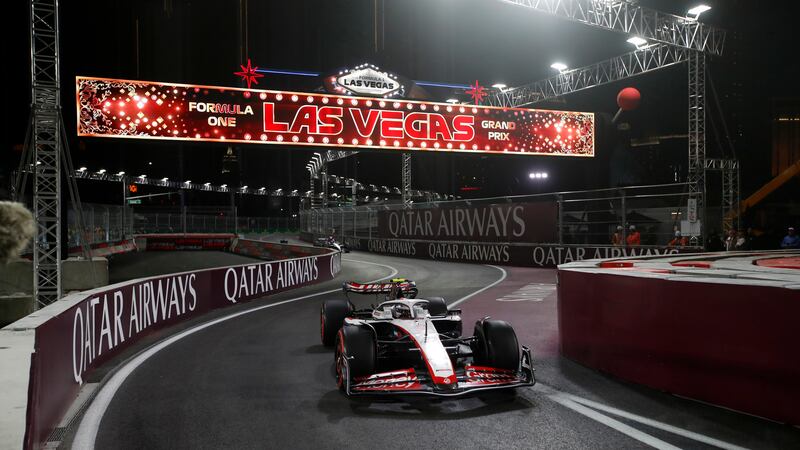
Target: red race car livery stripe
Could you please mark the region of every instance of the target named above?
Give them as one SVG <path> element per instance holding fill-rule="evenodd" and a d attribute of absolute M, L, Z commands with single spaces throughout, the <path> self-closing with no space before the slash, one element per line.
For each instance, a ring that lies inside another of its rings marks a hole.
<path fill-rule="evenodd" d="M 458 388 L 467 388 L 479 386 L 496 385 L 510 384 L 524 382 L 525 380 L 519 377 L 514 371 L 496 368 L 480 366 L 466 365 L 465 370 L 464 377 L 459 377 Z"/>
<path fill-rule="evenodd" d="M 422 387 L 414 369 L 410 368 L 404 370 L 375 374 L 368 376 L 354 378 L 355 384 L 351 385 L 351 390 L 356 391 L 394 391 L 417 390 L 421 389 Z"/>

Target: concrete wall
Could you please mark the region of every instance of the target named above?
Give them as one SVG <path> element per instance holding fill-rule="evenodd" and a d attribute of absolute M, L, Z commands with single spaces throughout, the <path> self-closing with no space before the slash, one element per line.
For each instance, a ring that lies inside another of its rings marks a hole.
<path fill-rule="evenodd" d="M 68 258 L 62 262 L 62 287 L 65 294 L 69 292 L 91 289 L 108 285 L 108 259 L 101 257 L 94 257 L 91 261 L 75 258 Z M 2 267 L 0 271 L 0 295 L 22 293 L 31 294 L 33 289 L 33 279 L 32 260 L 18 259 Z"/>
<path fill-rule="evenodd" d="M 0 267 L 0 327 L 7 325 L 29 314 L 34 311 L 32 262 L 24 259 L 19 259 Z M 108 259 L 95 256 L 92 261 L 74 258 L 70 258 L 62 262 L 62 287 L 65 295 L 72 292 L 88 290 L 108 285 Z"/>

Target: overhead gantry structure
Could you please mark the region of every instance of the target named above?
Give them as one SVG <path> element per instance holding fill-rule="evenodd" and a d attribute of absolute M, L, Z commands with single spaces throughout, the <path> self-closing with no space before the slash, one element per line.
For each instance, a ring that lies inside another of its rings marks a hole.
<path fill-rule="evenodd" d="M 512 88 L 495 90 L 487 99 L 489 105 L 504 107 L 522 107 L 558 98 L 565 95 L 611 83 L 685 62 L 689 59 L 690 50 L 663 44 L 654 44 L 587 66 L 566 71 L 554 76 L 528 84 Z"/>
<path fill-rule="evenodd" d="M 706 62 L 708 55 L 722 55 L 725 39 L 725 31 L 700 22 L 694 17 L 682 17 L 642 7 L 632 2 L 620 0 L 497 0 L 502 2 L 544 13 L 575 22 L 644 39 L 649 43 L 639 47 L 634 51 L 577 69 L 566 70 L 552 77 L 514 88 L 496 90 L 487 100 L 493 106 L 520 107 L 555 99 L 566 95 L 686 62 L 688 70 L 688 170 L 687 179 L 690 198 L 696 200 L 699 210 L 704 211 L 706 187 L 706 171 L 719 170 L 723 175 L 723 227 L 728 230 L 734 225 L 732 217 L 738 218 L 739 184 L 739 163 L 734 159 L 707 159 L 706 154 Z"/>
<path fill-rule="evenodd" d="M 723 180 L 737 180 L 736 186 L 725 183 L 724 190 L 728 201 L 723 201 L 723 209 L 734 210 L 738 201 L 738 162 L 731 160 L 725 163 L 708 163 L 706 156 L 705 117 L 705 69 L 707 55 L 722 55 L 725 42 L 725 31 L 698 21 L 698 17 L 674 15 L 643 7 L 628 0 L 494 0 L 590 26 L 644 39 L 649 43 L 628 53 L 578 69 L 568 70 L 549 78 L 511 89 L 498 89 L 485 102 L 494 106 L 520 107 L 558 98 L 565 95 L 687 62 L 689 95 L 688 128 L 688 177 L 690 196 L 698 201 L 698 208 L 704 204 L 706 170 L 723 170 Z M 402 177 L 404 194 L 410 190 L 411 179 L 410 154 L 402 154 Z M 410 200 L 409 195 L 403 195 L 404 203 Z M 730 228 L 731 222 L 726 219 L 724 225 Z M 730 217 L 729 210 L 722 215 Z M 357 153 L 348 151 L 348 156 Z"/>
<path fill-rule="evenodd" d="M 696 17 L 683 17 L 658 11 L 640 6 L 633 2 L 625 0 L 494 0 L 552 15 L 564 19 L 607 30 L 629 35 L 637 36 L 644 39 L 713 55 L 722 55 L 726 32 L 699 22 Z"/>

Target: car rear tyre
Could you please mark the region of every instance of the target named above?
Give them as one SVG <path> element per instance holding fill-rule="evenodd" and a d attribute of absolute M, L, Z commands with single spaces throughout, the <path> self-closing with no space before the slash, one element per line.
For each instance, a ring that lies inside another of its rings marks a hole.
<path fill-rule="evenodd" d="M 427 297 L 428 303 L 428 310 L 431 316 L 436 317 L 446 316 L 448 312 L 447 305 L 445 301 L 442 297 Z"/>
<path fill-rule="evenodd" d="M 348 356 L 349 376 L 351 377 L 366 376 L 374 373 L 376 365 L 376 343 L 374 334 L 372 330 L 366 327 L 355 325 L 346 325 L 338 331 L 336 338 L 336 353 L 335 357 L 337 380 L 338 387 L 344 390 L 345 384 L 345 377 L 344 358 Z"/>
<path fill-rule="evenodd" d="M 519 367 L 520 354 L 518 341 L 512 326 L 505 321 L 488 319 L 476 322 L 474 334 L 477 338 L 473 345 L 474 364 L 516 371 Z"/>
<path fill-rule="evenodd" d="M 344 319 L 352 312 L 351 304 L 345 300 L 338 299 L 325 300 L 321 308 L 320 321 L 321 340 L 323 345 L 328 346 L 334 345 L 337 333 L 344 323 Z"/>

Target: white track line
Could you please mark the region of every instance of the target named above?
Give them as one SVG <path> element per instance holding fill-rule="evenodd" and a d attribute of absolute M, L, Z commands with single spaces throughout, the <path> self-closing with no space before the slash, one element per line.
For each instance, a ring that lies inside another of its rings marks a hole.
<path fill-rule="evenodd" d="M 485 265 L 489 267 L 492 267 L 499 270 L 502 274 L 500 278 L 492 283 L 472 293 L 467 295 L 456 301 L 452 303 L 448 304 L 448 307 L 454 307 L 459 304 L 484 291 L 498 284 L 503 281 L 507 278 L 507 274 L 506 270 L 501 267 L 492 265 Z"/>
<path fill-rule="evenodd" d="M 632 438 L 652 447 L 662 450 L 680 450 L 680 448 L 672 445 L 651 435 L 647 434 L 619 421 L 580 404 L 575 402 L 563 393 L 550 395 L 549 398 L 558 403 L 570 409 L 618 431 Z"/>
<path fill-rule="evenodd" d="M 573 401 L 595 409 L 599 410 L 652 427 L 716 447 L 729 450 L 745 450 L 745 448 L 716 439 L 694 432 L 683 429 L 631 413 L 567 393 L 559 394 Z"/>
<path fill-rule="evenodd" d="M 190 335 L 222 322 L 261 310 L 317 296 L 342 291 L 340 288 L 306 295 L 249 309 L 218 318 L 183 331 L 160 342 L 140 353 L 117 369 L 112 376 L 102 387 L 87 409 L 76 433 L 72 447 L 76 449 L 94 449 L 96 438 L 100 423 L 110 403 L 121 386 L 131 373 L 155 354 L 172 344 Z M 384 267 L 391 270 L 391 274 L 365 283 L 373 283 L 397 275 L 398 270 L 392 266 L 371 262 L 342 258 L 347 261 Z"/>

